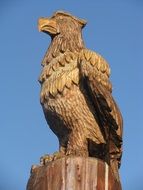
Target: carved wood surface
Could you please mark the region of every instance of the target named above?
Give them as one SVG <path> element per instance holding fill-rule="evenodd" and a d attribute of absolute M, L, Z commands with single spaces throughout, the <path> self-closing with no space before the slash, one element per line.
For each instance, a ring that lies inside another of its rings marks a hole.
<path fill-rule="evenodd" d="M 27 185 L 27 190 L 121 190 L 121 186 L 120 182 L 116 181 L 116 180 L 111 169 L 106 163 L 101 160 L 93 158 L 75 157 L 66 157 L 52 162 L 45 166 L 41 166 L 36 168 L 31 175 L 31 176 Z"/>
<path fill-rule="evenodd" d="M 39 31 L 41 31 L 51 36 L 51 43 L 42 62 L 43 68 L 39 80 L 41 84 L 40 102 L 42 106 L 46 120 L 49 126 L 58 138 L 59 142 L 59 152 L 52 155 L 44 155 L 41 160 L 41 165 L 33 169 L 27 186 L 27 190 L 121 190 L 121 187 L 118 172 L 121 162 L 122 152 L 122 133 L 123 125 L 121 113 L 112 95 L 112 85 L 110 81 L 110 67 L 103 57 L 97 53 L 90 50 L 85 47 L 82 37 L 82 28 L 86 25 L 86 21 L 82 20 L 62 11 L 55 12 L 55 14 L 48 18 L 40 18 L 38 24 Z"/>
<path fill-rule="evenodd" d="M 46 33 L 51 36 L 51 42 L 42 62 L 43 67 L 40 76 L 39 81 L 41 85 L 40 101 L 44 112 L 45 118 L 50 128 L 58 138 L 59 142 L 59 153 L 50 157 L 50 160 L 54 160 L 66 156 L 89 156 L 101 159 L 109 164 L 112 168 L 117 179 L 118 177 L 118 170 L 121 164 L 122 150 L 122 129 L 123 125 L 121 113 L 112 95 L 112 85 L 110 79 L 110 67 L 105 59 L 97 53 L 86 48 L 82 36 L 82 30 L 86 23 L 87 22 L 63 11 L 58 11 L 48 18 L 40 18 L 38 24 L 39 31 Z M 47 156 L 43 160 L 47 161 Z"/>

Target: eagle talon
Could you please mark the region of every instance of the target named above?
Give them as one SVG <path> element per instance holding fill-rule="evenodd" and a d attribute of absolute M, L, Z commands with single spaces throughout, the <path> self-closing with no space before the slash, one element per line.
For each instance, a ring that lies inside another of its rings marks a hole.
<path fill-rule="evenodd" d="M 53 160 L 56 160 L 61 158 L 65 156 L 63 152 L 59 151 L 60 152 L 55 152 L 53 155 Z"/>
<path fill-rule="evenodd" d="M 53 155 L 49 155 L 47 154 L 43 156 L 40 158 L 40 163 L 41 165 L 45 165 L 50 162 L 53 161 Z"/>
<path fill-rule="evenodd" d="M 61 152 L 56 152 L 51 155 L 45 154 L 47 155 L 42 156 L 40 159 L 40 163 L 41 165 L 45 165 L 52 161 L 54 161 L 63 157 L 65 155 Z"/>

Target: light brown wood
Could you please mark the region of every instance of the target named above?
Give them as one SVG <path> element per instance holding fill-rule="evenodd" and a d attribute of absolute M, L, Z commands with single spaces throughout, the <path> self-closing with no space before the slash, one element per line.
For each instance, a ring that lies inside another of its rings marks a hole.
<path fill-rule="evenodd" d="M 55 161 L 50 162 L 48 165 L 37 167 L 32 173 L 27 186 L 27 190 L 121 190 L 121 186 L 120 182 L 117 182 L 111 169 L 106 163 L 101 160 L 95 158 L 73 157 L 64 157 L 66 158 L 59 159 Z"/>
<path fill-rule="evenodd" d="M 82 36 L 82 30 L 87 22 L 68 13 L 61 11 L 57 11 L 55 14 L 48 18 L 40 18 L 38 24 L 39 31 L 49 34 L 51 38 L 51 43 L 46 53 L 42 62 L 43 67 L 39 79 L 41 86 L 40 100 L 44 113 L 48 125 L 58 138 L 59 142 L 59 151 L 51 155 L 46 155 L 41 158 L 41 165 L 33 170 L 30 179 L 28 183 L 27 190 L 121 190 L 121 187 L 118 172 L 121 162 L 122 152 L 122 131 L 123 127 L 122 116 L 118 107 L 112 95 L 112 85 L 110 79 L 110 67 L 104 58 L 97 53 L 86 48 Z"/>
<path fill-rule="evenodd" d="M 121 164 L 122 150 L 122 129 L 123 125 L 122 120 L 122 116 L 118 107 L 112 95 L 112 85 L 110 79 L 110 67 L 104 58 L 97 53 L 86 48 L 82 36 L 82 30 L 86 23 L 87 22 L 63 11 L 58 11 L 50 17 L 40 18 L 38 24 L 39 31 L 46 33 L 51 36 L 51 42 L 42 62 L 43 67 L 39 79 L 41 86 L 40 100 L 44 113 L 48 125 L 58 138 L 59 142 L 59 152 L 49 157 L 50 161 L 67 156 L 95 157 L 96 158 L 101 159 L 109 164 L 118 179 L 118 170 Z M 44 162 L 49 161 L 47 155 L 43 158 Z"/>

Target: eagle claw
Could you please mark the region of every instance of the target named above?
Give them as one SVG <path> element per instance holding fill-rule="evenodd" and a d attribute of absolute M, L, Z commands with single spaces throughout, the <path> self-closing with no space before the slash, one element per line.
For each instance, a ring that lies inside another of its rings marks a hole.
<path fill-rule="evenodd" d="M 41 165 L 45 165 L 49 163 L 50 162 L 54 161 L 63 157 L 64 157 L 64 154 L 61 152 L 56 152 L 51 155 L 47 154 L 41 157 L 40 159 L 40 163 Z"/>

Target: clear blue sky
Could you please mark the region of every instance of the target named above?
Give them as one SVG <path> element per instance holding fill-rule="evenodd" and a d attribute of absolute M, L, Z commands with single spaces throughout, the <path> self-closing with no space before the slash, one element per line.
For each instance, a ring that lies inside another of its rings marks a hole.
<path fill-rule="evenodd" d="M 39 101 L 39 96 L 40 86 L 37 81 L 41 68 L 40 64 L 47 48 L 50 42 L 50 38 L 37 30 L 37 19 L 42 16 L 50 16 L 54 11 L 62 9 L 89 21 L 83 33 L 85 41 L 87 47 L 100 53 L 109 62 L 112 72 L 113 94 L 121 109 L 124 120 L 124 150 L 121 169 L 120 171 L 122 180 L 123 190 L 143 190 L 143 121 L 143 100 L 142 102 L 143 94 L 143 0 L 83 0 L 79 1 L 75 0 L 70 1 L 64 0 L 42 0 L 38 1 L 32 0 L 1 0 L 0 4 L 0 94 L 0 122 L 1 126 L 0 139 L 0 148 L 1 152 L 0 161 L 0 190 L 24 190 L 28 179 L 31 165 L 38 163 L 40 156 L 46 153 L 52 153 L 58 149 L 58 143 L 56 138 L 47 126 L 43 114 Z"/>

